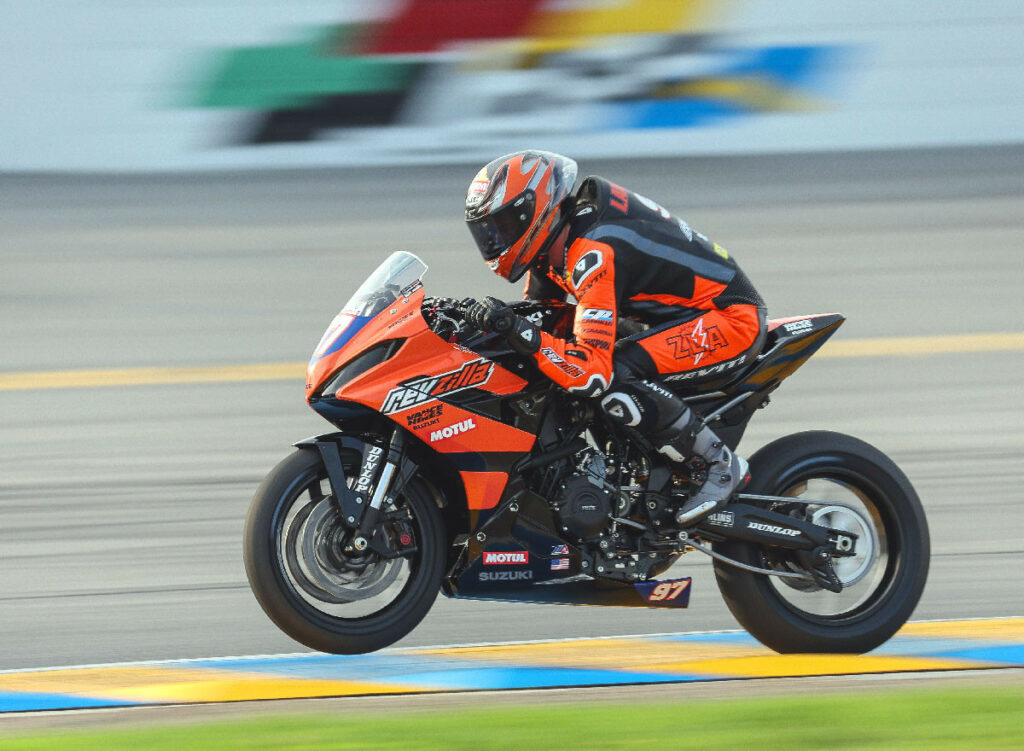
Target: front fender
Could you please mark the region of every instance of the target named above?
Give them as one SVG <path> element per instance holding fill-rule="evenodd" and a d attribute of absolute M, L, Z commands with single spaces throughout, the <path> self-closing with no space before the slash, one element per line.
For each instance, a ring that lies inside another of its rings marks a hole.
<path fill-rule="evenodd" d="M 413 436 L 407 432 L 405 446 L 397 476 L 411 479 L 411 470 L 426 485 L 437 506 L 441 509 L 449 541 L 469 531 L 469 521 L 465 490 L 458 472 L 443 455 L 439 455 Z M 327 473 L 334 497 L 341 499 L 341 509 L 346 519 L 353 514 L 359 520 L 364 503 L 353 503 L 354 497 L 359 497 L 348 486 L 347 478 L 340 460 L 340 450 L 345 449 L 354 450 L 363 454 L 367 445 L 366 441 L 342 431 L 337 431 L 303 439 L 293 444 L 297 448 L 319 452 Z M 346 497 L 351 505 L 346 506 Z"/>
<path fill-rule="evenodd" d="M 333 433 L 307 438 L 292 444 L 298 448 L 314 451 L 318 451 L 327 474 L 333 497 L 335 498 L 343 518 L 351 525 L 356 525 L 361 518 L 365 507 L 364 498 L 349 487 L 341 457 L 342 448 L 357 451 L 363 457 L 366 453 L 367 442 L 340 432 Z"/>

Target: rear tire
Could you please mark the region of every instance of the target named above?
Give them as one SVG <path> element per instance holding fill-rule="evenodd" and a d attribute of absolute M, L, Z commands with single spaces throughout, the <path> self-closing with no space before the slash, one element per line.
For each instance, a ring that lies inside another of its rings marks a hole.
<path fill-rule="evenodd" d="M 260 605 L 275 624 L 295 640 L 320 651 L 344 654 L 365 653 L 385 647 L 407 635 L 426 615 L 438 594 L 445 560 L 444 529 L 439 509 L 423 486 L 414 477 L 395 501 L 395 507 L 410 510 L 418 551 L 406 559 L 386 559 L 364 555 L 357 565 L 350 566 L 336 541 L 344 529 L 338 520 L 319 452 L 301 448 L 281 461 L 267 476 L 257 490 L 249 510 L 244 531 L 244 559 L 250 586 Z M 342 455 L 348 477 L 352 477 L 360 457 Z M 310 574 L 309 550 L 315 545 L 314 574 Z M 303 524 L 314 518 L 318 521 L 315 529 L 307 531 Z M 383 602 L 378 608 L 374 600 L 379 597 Z M 401 576 L 391 566 L 401 566 Z M 319 582 L 326 582 L 326 589 L 320 589 Z"/>
<path fill-rule="evenodd" d="M 916 493 L 903 472 L 879 450 L 856 438 L 833 432 L 813 431 L 784 436 L 761 449 L 750 458 L 751 481 L 745 493 L 799 497 L 828 500 L 831 493 L 839 498 L 835 505 L 791 506 L 806 513 L 846 515 L 862 527 L 857 549 L 867 551 L 874 545 L 873 554 L 851 572 L 849 587 L 836 595 L 814 584 L 751 573 L 719 561 L 714 564 L 717 581 L 725 602 L 740 624 L 765 645 L 781 653 L 820 652 L 866 653 L 888 640 L 909 618 L 923 591 L 929 566 L 930 544 L 926 518 Z M 731 541 L 714 544 L 715 551 L 754 567 L 794 570 L 793 563 L 776 549 L 767 550 L 754 543 Z M 838 573 L 844 559 L 834 558 Z M 846 512 L 845 507 L 856 507 L 857 513 Z M 784 512 L 786 504 L 773 504 Z"/>

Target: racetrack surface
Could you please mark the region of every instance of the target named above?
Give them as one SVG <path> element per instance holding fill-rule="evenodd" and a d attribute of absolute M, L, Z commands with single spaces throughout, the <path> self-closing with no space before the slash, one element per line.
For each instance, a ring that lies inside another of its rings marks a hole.
<path fill-rule="evenodd" d="M 935 673 L 1017 670 L 1024 668 L 1024 618 L 909 623 L 883 646 L 867 655 L 827 654 L 776 654 L 743 632 L 686 633 L 383 650 L 371 655 L 326 655 L 314 653 L 88 666 L 32 671 L 0 671 L 0 718 L 25 712 L 262 701 L 296 698 L 382 696 L 615 686 L 626 687 L 776 678 Z"/>
<path fill-rule="evenodd" d="M 429 294 L 515 296 L 478 261 L 460 219 L 463 192 L 476 166 L 439 170 L 375 170 L 124 178 L 0 177 L 0 373 L 303 362 L 338 308 L 383 256 L 396 248 L 416 252 L 432 267 L 426 279 Z M 247 590 L 241 559 L 241 531 L 248 502 L 261 477 L 299 439 L 331 428 L 304 407 L 301 379 L 0 390 L 0 550 L 5 566 L 0 598 L 0 669 L 301 651 L 269 622 Z M 835 342 L 989 334 L 1024 332 L 1024 148 L 598 164 L 582 164 L 662 203 L 732 251 L 761 290 L 774 316 L 839 310 L 848 317 Z M 774 394 L 771 407 L 756 416 L 740 449 L 745 453 L 794 430 L 825 428 L 853 433 L 889 453 L 913 480 L 930 519 L 933 555 L 930 579 L 915 619 L 1024 616 L 1024 498 L 1017 479 L 1024 468 L 1024 349 L 927 347 L 905 357 L 877 344 L 854 357 L 816 356 Z M 690 609 L 682 612 L 529 606 L 441 600 L 401 647 L 736 628 L 715 588 L 710 563 L 693 553 L 675 570 L 694 579 Z"/>

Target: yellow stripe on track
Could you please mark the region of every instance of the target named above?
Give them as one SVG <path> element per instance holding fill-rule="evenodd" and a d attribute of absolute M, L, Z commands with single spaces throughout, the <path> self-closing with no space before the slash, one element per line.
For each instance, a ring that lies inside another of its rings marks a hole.
<path fill-rule="evenodd" d="M 1021 669 L 1024 665 L 1024 617 L 980 620 L 912 623 L 872 654 L 775 654 L 742 632 L 670 634 L 390 650 L 378 654 L 351 656 L 313 653 L 11 671 L 0 671 L 0 713 L 145 704 L 227 702 L 284 698 L 424 693 L 695 682 L 740 678 L 824 676 L 940 671 Z"/>
<path fill-rule="evenodd" d="M 1008 333 L 970 334 L 919 337 L 868 338 L 832 341 L 826 343 L 816 357 L 866 357 L 953 354 L 1020 350 L 1024 349 L 1024 332 Z"/>
<path fill-rule="evenodd" d="M 194 367 L 137 368 L 0 373 L 0 391 L 86 388 L 146 385 L 261 382 L 283 380 L 304 380 L 306 363 L 291 363 L 262 364 Z"/>
<path fill-rule="evenodd" d="M 0 391 L 31 391 L 36 390 L 183 384 L 264 382 L 286 380 L 303 381 L 306 364 L 298 362 L 198 367 L 156 367 L 0 373 Z M 941 336 L 870 338 L 832 341 L 825 344 L 817 358 L 845 358 L 895 356 L 912 356 L 1024 350 L 1024 332 L 948 335 Z"/>
<path fill-rule="evenodd" d="M 163 665 L 158 667 L 136 667 L 132 666 L 53 670 L 7 674 L 0 674 L 0 691 L 43 694 L 57 693 L 138 703 L 190 703 L 383 694 L 415 693 L 421 690 L 416 685 L 387 684 L 346 680 L 314 680 L 241 671 L 232 671 Z"/>

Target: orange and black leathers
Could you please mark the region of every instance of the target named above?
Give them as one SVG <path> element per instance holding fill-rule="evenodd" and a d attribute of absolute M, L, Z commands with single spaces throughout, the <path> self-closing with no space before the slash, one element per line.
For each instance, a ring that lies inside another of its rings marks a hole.
<path fill-rule="evenodd" d="M 572 339 L 560 339 L 542 332 L 539 351 L 534 355 L 543 373 L 568 390 L 595 397 L 612 382 L 613 354 L 629 361 L 633 376 L 653 379 L 664 374 L 694 371 L 741 356 L 759 344 L 763 334 L 764 302 L 728 253 L 654 202 L 599 177 L 589 177 L 582 183 L 572 212 L 563 267 L 531 270 L 526 289 L 527 298 L 542 300 L 563 300 L 569 294 L 577 300 Z M 616 347 L 616 333 L 620 315 L 637 320 L 650 327 Z"/>

